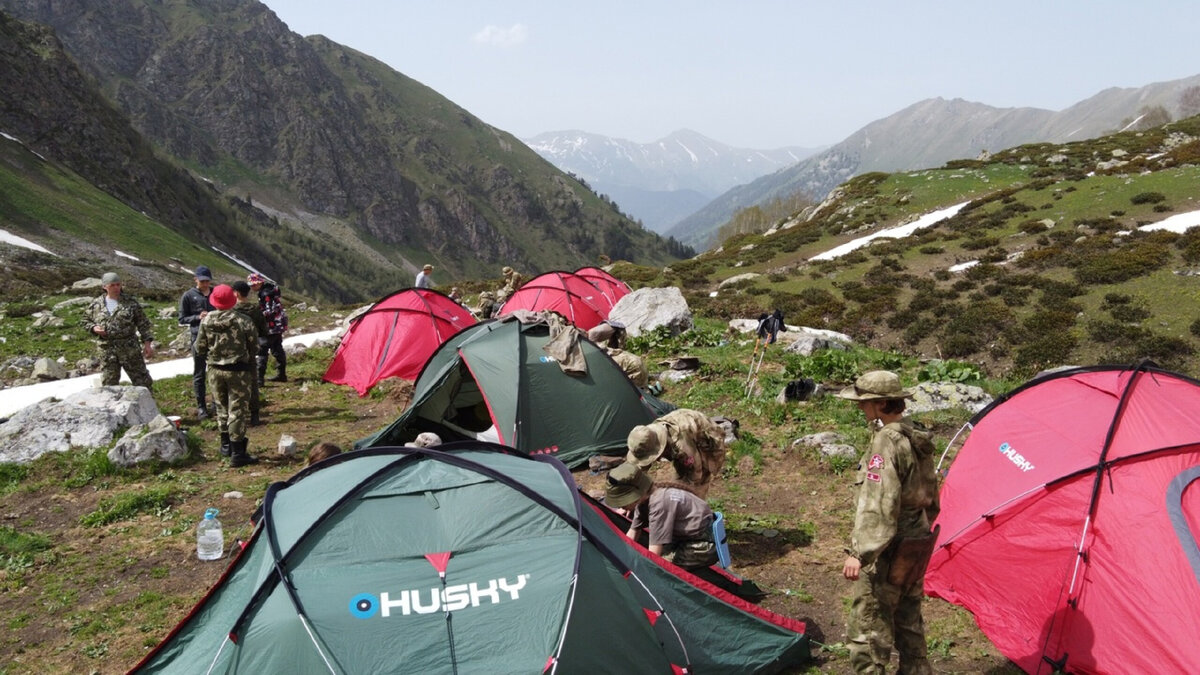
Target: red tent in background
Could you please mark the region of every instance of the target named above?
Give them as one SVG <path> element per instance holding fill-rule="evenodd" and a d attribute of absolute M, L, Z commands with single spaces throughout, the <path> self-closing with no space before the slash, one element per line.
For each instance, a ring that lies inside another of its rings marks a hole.
<path fill-rule="evenodd" d="M 614 306 L 620 299 L 631 292 L 629 286 L 601 268 L 593 267 L 584 267 L 576 270 L 575 274 L 586 279 L 599 289 L 610 301 L 610 305 Z"/>
<path fill-rule="evenodd" d="M 527 281 L 506 300 L 498 315 L 503 316 L 517 310 L 539 311 L 550 310 L 560 314 L 579 329 L 586 331 L 600 323 L 608 317 L 611 305 L 599 289 L 587 280 L 570 272 L 553 271 L 542 274 Z"/>
<path fill-rule="evenodd" d="M 1200 381 L 1144 364 L 1133 368 L 1099 367 L 1067 370 L 1031 381 L 984 409 L 968 425 L 970 432 L 942 488 L 941 534 L 926 577 L 926 593 L 966 607 L 999 650 L 1028 673 L 1200 673 L 1200 548 Z"/>
<path fill-rule="evenodd" d="M 415 380 L 431 354 L 450 336 L 477 322 L 470 311 L 445 295 L 434 290 L 409 288 L 380 299 L 365 313 L 353 319 L 323 379 L 331 383 L 349 385 L 362 397 L 383 378 L 394 377 Z"/>

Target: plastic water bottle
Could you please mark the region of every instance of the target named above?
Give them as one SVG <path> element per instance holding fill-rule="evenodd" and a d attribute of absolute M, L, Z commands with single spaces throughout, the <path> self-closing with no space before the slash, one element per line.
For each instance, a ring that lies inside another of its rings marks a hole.
<path fill-rule="evenodd" d="M 222 525 L 216 518 L 219 510 L 215 508 L 210 508 L 205 511 L 204 517 L 197 527 L 197 557 L 203 561 L 208 561 L 220 559 L 224 551 L 224 541 Z"/>

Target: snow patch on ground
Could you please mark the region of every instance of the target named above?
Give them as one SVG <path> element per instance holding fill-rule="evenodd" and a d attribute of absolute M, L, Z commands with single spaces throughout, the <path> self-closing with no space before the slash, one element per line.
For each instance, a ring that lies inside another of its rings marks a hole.
<path fill-rule="evenodd" d="M 51 397 L 61 399 L 88 388 L 100 386 L 100 374 L 92 374 L 75 378 L 46 382 L 19 387 L 12 387 L 0 390 L 0 418 L 6 418 L 23 408 Z M 193 361 L 190 356 L 185 358 L 148 364 L 148 370 L 155 381 L 192 373 Z M 299 344 L 307 347 L 318 341 L 335 337 L 339 331 L 337 329 L 286 338 L 283 342 L 284 346 Z M 122 383 L 129 383 L 129 377 L 123 373 Z"/>
<path fill-rule="evenodd" d="M 57 255 L 45 248 L 33 242 L 11 233 L 6 230 L 0 229 L 0 242 L 37 251 L 43 252 L 57 257 Z"/>
<path fill-rule="evenodd" d="M 118 256 L 127 258 L 134 261 L 140 261 L 140 259 L 132 255 L 123 252 L 119 250 L 114 250 L 114 253 Z"/>
<path fill-rule="evenodd" d="M 1166 230 L 1177 233 L 1181 233 L 1193 227 L 1200 226 L 1200 211 L 1192 211 L 1171 216 L 1161 221 L 1138 228 L 1142 231 L 1151 231 Z"/>
<path fill-rule="evenodd" d="M 979 264 L 979 260 L 973 260 L 954 265 L 949 268 L 948 267 L 948 271 L 954 273 L 960 272 L 975 266 Z"/>
<path fill-rule="evenodd" d="M 968 202 L 964 202 L 959 204 L 923 215 L 916 220 L 910 223 L 878 231 L 843 244 L 811 258 L 812 261 L 829 260 L 840 257 L 860 248 L 879 238 L 888 238 L 897 239 L 909 236 L 918 230 L 929 227 L 958 213 Z"/>

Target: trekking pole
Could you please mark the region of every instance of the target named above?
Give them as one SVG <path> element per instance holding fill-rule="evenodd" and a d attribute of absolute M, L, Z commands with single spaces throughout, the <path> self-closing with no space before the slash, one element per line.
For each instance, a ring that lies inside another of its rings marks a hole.
<path fill-rule="evenodd" d="M 750 385 L 755 373 L 755 359 L 758 353 L 758 349 L 761 339 L 762 338 L 756 337 L 755 343 L 749 362 L 749 371 L 744 386 L 744 391 L 746 392 L 746 396 L 749 396 Z"/>
<path fill-rule="evenodd" d="M 747 381 L 745 396 L 747 399 L 753 394 L 754 387 L 757 383 L 761 365 L 766 355 L 768 343 L 764 342 L 762 351 L 758 353 L 758 357 L 757 361 L 752 360 L 750 374 Z"/>

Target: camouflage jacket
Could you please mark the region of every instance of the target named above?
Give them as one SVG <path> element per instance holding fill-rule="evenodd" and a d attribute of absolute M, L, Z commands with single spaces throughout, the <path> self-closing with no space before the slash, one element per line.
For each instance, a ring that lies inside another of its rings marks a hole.
<path fill-rule="evenodd" d="M 254 361 L 254 356 L 257 352 L 257 330 L 251 320 L 235 309 L 217 310 L 208 313 L 200 325 L 194 348 L 198 356 L 206 357 L 207 364 L 224 366 L 241 365 L 250 366 Z"/>
<path fill-rule="evenodd" d="M 667 428 L 669 446 L 673 449 L 671 463 L 678 477 L 682 480 L 698 486 L 707 486 L 724 468 L 726 451 L 724 431 L 706 415 L 695 410 L 677 409 L 657 419 L 655 423 L 661 424 Z"/>
<path fill-rule="evenodd" d="M 256 337 L 261 339 L 268 336 L 268 327 L 267 322 L 258 304 L 254 301 L 249 299 L 244 301 L 240 301 L 234 306 L 234 310 L 241 313 L 250 319 L 256 330 Z"/>
<path fill-rule="evenodd" d="M 934 461 L 935 446 L 929 433 L 918 429 L 906 420 L 887 424 L 874 434 L 870 448 L 864 455 L 858 471 L 858 496 L 851 551 L 864 566 L 874 563 L 895 539 L 923 536 L 929 533 L 930 525 L 941 510 Z"/>
<path fill-rule="evenodd" d="M 90 304 L 84 314 L 82 324 L 85 329 L 103 348 L 106 344 L 137 339 L 139 333 L 143 342 L 153 341 L 152 325 L 139 303 L 132 297 L 122 294 L 117 298 L 117 307 L 113 313 L 109 314 L 106 302 L 106 296 L 102 295 Z M 95 326 L 102 326 L 107 334 L 103 338 L 92 331 Z"/>

